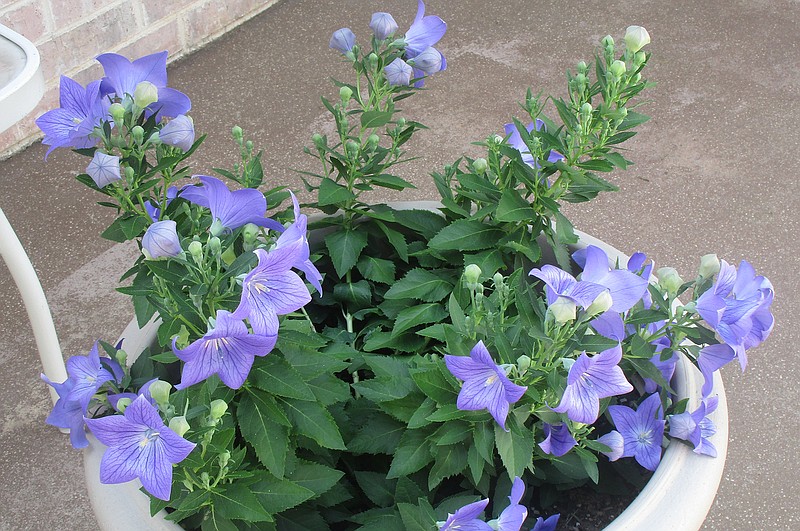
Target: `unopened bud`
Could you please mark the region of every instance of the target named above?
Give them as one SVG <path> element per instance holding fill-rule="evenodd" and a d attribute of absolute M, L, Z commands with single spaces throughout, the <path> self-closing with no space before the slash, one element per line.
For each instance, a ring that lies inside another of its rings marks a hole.
<path fill-rule="evenodd" d="M 254 243 L 260 232 L 260 228 L 256 225 L 252 223 L 248 223 L 244 225 L 242 234 L 245 243 L 250 244 Z"/>
<path fill-rule="evenodd" d="M 228 404 L 224 400 L 216 399 L 211 402 L 210 407 L 210 415 L 212 419 L 217 420 L 221 419 L 225 414 L 228 408 Z"/>
<path fill-rule="evenodd" d="M 136 125 L 131 130 L 131 134 L 134 141 L 137 145 L 141 145 L 143 143 L 144 129 L 140 126 Z"/>
<path fill-rule="evenodd" d="M 340 89 L 339 94 L 343 105 L 346 105 L 350 100 L 353 94 L 353 90 L 346 86 L 342 86 Z"/>
<path fill-rule="evenodd" d="M 531 365 L 532 361 L 530 357 L 526 355 L 522 355 L 517 358 L 517 367 L 520 372 L 525 372 Z"/>
<path fill-rule="evenodd" d="M 504 278 L 502 274 L 498 272 L 493 275 L 493 283 L 496 288 L 498 288 L 504 285 Z"/>
<path fill-rule="evenodd" d="M 646 45 L 650 43 L 650 37 L 646 29 L 640 26 L 630 26 L 626 29 L 626 33 L 624 39 L 627 50 L 631 53 L 635 53 L 637 52 Z"/>
<path fill-rule="evenodd" d="M 367 144 L 373 149 L 379 144 L 380 140 L 380 138 L 375 134 L 371 134 L 367 139 Z"/>
<path fill-rule="evenodd" d="M 321 148 L 325 146 L 325 142 L 323 137 L 320 133 L 316 133 L 311 136 L 313 144 L 319 148 Z"/>
<path fill-rule="evenodd" d="M 169 420 L 169 428 L 178 435 L 182 437 L 190 428 L 189 424 L 184 416 L 176 416 Z"/>
<path fill-rule="evenodd" d="M 359 145 L 354 141 L 350 140 L 346 143 L 345 148 L 347 155 L 351 158 L 357 157 L 359 150 Z"/>
<path fill-rule="evenodd" d="M 406 123 L 406 119 L 402 117 L 397 120 L 397 125 L 400 129 L 401 128 L 405 127 Z"/>
<path fill-rule="evenodd" d="M 602 46 L 607 49 L 609 49 L 609 48 L 613 50 L 614 44 L 614 40 L 610 35 L 606 35 L 601 41 Z"/>
<path fill-rule="evenodd" d="M 169 403 L 169 396 L 172 385 L 166 381 L 160 380 L 155 380 L 149 387 L 149 395 L 160 405 L 165 405 Z"/>
<path fill-rule="evenodd" d="M 213 256 L 219 256 L 221 252 L 221 241 L 219 237 L 215 236 L 209 239 L 208 244 L 209 250 Z M 217 221 L 215 219 L 215 224 Z"/>
<path fill-rule="evenodd" d="M 229 461 L 231 456 L 230 452 L 226 450 L 219 455 L 219 464 L 220 468 L 224 469 L 227 465 Z"/>
<path fill-rule="evenodd" d="M 619 60 L 615 60 L 609 67 L 609 70 L 615 78 L 620 78 L 624 75 L 626 71 L 626 67 L 625 63 Z"/>
<path fill-rule="evenodd" d="M 188 250 L 194 261 L 200 266 L 203 262 L 203 247 L 200 241 L 195 240 L 191 242 L 188 246 Z"/>
<path fill-rule="evenodd" d="M 610 309 L 613 303 L 613 301 L 610 292 L 607 290 L 599 294 L 585 311 L 591 317 L 604 313 Z"/>
<path fill-rule="evenodd" d="M 147 81 L 142 81 L 135 86 L 133 97 L 134 104 L 141 109 L 143 109 L 149 105 L 158 101 L 158 90 L 155 85 Z"/>
<path fill-rule="evenodd" d="M 133 168 L 129 166 L 125 166 L 123 171 L 124 171 L 125 176 L 126 180 L 128 183 L 132 183 L 135 176 L 135 172 Z"/>
<path fill-rule="evenodd" d="M 474 171 L 479 175 L 483 175 L 486 171 L 488 167 L 488 164 L 485 158 L 478 158 L 473 161 L 472 166 Z"/>
<path fill-rule="evenodd" d="M 679 275 L 676 269 L 669 267 L 663 267 L 654 272 L 659 282 L 659 285 L 669 293 L 675 295 L 683 283 L 683 279 Z"/>
<path fill-rule="evenodd" d="M 464 274 L 464 278 L 468 285 L 475 285 L 477 284 L 482 273 L 481 269 L 478 265 L 474 264 L 469 264 L 465 269 Z"/>
<path fill-rule="evenodd" d="M 580 61 L 577 65 L 577 70 L 580 74 L 584 74 L 585 75 L 588 70 L 588 66 L 587 65 L 584 61 Z"/>
<path fill-rule="evenodd" d="M 123 105 L 119 103 L 113 103 L 109 108 L 109 114 L 112 118 L 117 126 L 122 125 L 124 121 L 125 109 Z"/>
<path fill-rule="evenodd" d="M 232 137 L 238 142 L 236 143 L 241 143 L 241 142 L 243 138 L 243 130 L 240 126 L 236 125 L 238 126 L 233 126 L 231 130 Z"/>
<path fill-rule="evenodd" d="M 548 307 L 548 311 L 552 314 L 556 323 L 561 324 L 574 320 L 576 318 L 577 308 L 575 302 L 565 297 L 559 297 L 555 302 Z"/>
<path fill-rule="evenodd" d="M 701 257 L 700 261 L 699 276 L 703 278 L 711 278 L 720 271 L 720 262 L 716 254 L 708 254 Z"/>
<path fill-rule="evenodd" d="M 121 398 L 117 401 L 116 406 L 117 411 L 121 412 L 119 413 L 124 413 L 125 409 L 129 406 L 132 401 L 130 398 L 124 397 L 126 398 Z"/>
<path fill-rule="evenodd" d="M 156 146 L 160 145 L 162 142 L 160 135 L 158 131 L 157 131 L 153 133 L 152 133 L 147 142 L 149 144 Z"/>
<path fill-rule="evenodd" d="M 593 109 L 590 103 L 586 102 L 581 106 L 580 111 L 581 115 L 586 119 L 590 116 L 593 110 Z"/>

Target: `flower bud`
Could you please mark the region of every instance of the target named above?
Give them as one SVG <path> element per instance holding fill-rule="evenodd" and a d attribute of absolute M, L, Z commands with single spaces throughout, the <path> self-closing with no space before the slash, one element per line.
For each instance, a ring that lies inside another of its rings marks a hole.
<path fill-rule="evenodd" d="M 408 86 L 412 77 L 413 71 L 412 67 L 407 63 L 398 57 L 396 58 L 389 64 L 384 67 L 384 73 L 389 84 L 395 86 Z"/>
<path fill-rule="evenodd" d="M 620 78 L 624 75 L 626 71 L 626 67 L 625 63 L 619 60 L 615 60 L 609 67 L 609 70 L 615 78 Z"/>
<path fill-rule="evenodd" d="M 323 148 L 325 145 L 325 141 L 322 135 L 318 133 L 314 133 L 311 138 L 314 145 L 318 147 L 319 148 Z"/>
<path fill-rule="evenodd" d="M 129 166 L 125 166 L 124 168 L 124 172 L 125 178 L 128 183 L 132 183 L 135 177 L 135 172 L 133 168 Z"/>
<path fill-rule="evenodd" d="M 683 283 L 683 279 L 679 275 L 676 269 L 669 267 L 663 267 L 654 272 L 659 282 L 659 285 L 669 293 L 675 295 Z"/>
<path fill-rule="evenodd" d="M 260 228 L 256 225 L 252 223 L 248 223 L 244 225 L 242 233 L 244 242 L 250 244 L 254 243 L 260 232 Z"/>
<path fill-rule="evenodd" d="M 353 90 L 346 86 L 342 86 L 340 89 L 339 94 L 343 105 L 346 105 L 350 100 L 353 94 Z"/>
<path fill-rule="evenodd" d="M 125 398 L 121 398 L 117 401 L 115 409 L 120 413 L 124 413 L 125 409 L 131 404 L 132 400 L 127 397 L 123 397 Z"/>
<path fill-rule="evenodd" d="M 359 150 L 359 146 L 354 140 L 349 140 L 345 145 L 345 150 L 347 154 L 351 158 L 357 158 Z"/>
<path fill-rule="evenodd" d="M 378 63 L 378 56 L 373 52 L 367 56 L 367 62 L 369 66 L 370 71 L 375 71 L 377 67 Z"/>
<path fill-rule="evenodd" d="M 188 246 L 188 250 L 193 259 L 197 265 L 201 265 L 203 262 L 203 247 L 201 241 L 193 240 Z"/>
<path fill-rule="evenodd" d="M 208 243 L 208 247 L 210 252 L 213 256 L 219 256 L 221 252 L 221 242 L 220 237 L 214 236 L 209 239 Z"/>
<path fill-rule="evenodd" d="M 588 70 L 588 66 L 587 65 L 584 61 L 580 61 L 577 65 L 577 71 L 581 74 L 586 74 Z"/>
<path fill-rule="evenodd" d="M 613 301 L 610 292 L 607 290 L 599 294 L 585 311 L 591 317 L 604 313 L 610 309 L 613 303 Z"/>
<path fill-rule="evenodd" d="M 468 285 L 475 285 L 477 284 L 482 273 L 481 269 L 478 265 L 474 264 L 469 264 L 465 269 L 464 274 L 464 278 Z"/>
<path fill-rule="evenodd" d="M 442 69 L 442 54 L 433 47 L 428 47 L 412 59 L 409 61 L 414 67 L 429 75 L 438 72 Z"/>
<path fill-rule="evenodd" d="M 148 144 L 155 146 L 161 145 L 162 143 L 159 132 L 156 131 L 151 134 L 147 141 Z"/>
<path fill-rule="evenodd" d="M 488 164 L 485 158 L 478 158 L 473 161 L 472 167 L 476 174 L 483 175 L 486 171 L 488 167 Z"/>
<path fill-rule="evenodd" d="M 144 129 L 140 126 L 136 125 L 131 130 L 131 134 L 134 141 L 137 145 L 141 145 L 143 143 Z"/>
<path fill-rule="evenodd" d="M 178 435 L 182 437 L 190 428 L 189 424 L 184 416 L 176 416 L 169 420 L 169 428 Z"/>
<path fill-rule="evenodd" d="M 646 29 L 640 26 L 629 26 L 626 31 L 624 39 L 627 50 L 631 53 L 635 53 L 645 46 L 650 43 L 650 37 Z"/>
<path fill-rule="evenodd" d="M 493 280 L 494 287 L 499 288 L 503 286 L 504 286 L 504 278 L 502 274 L 498 272 L 493 275 L 492 281 Z"/>
<path fill-rule="evenodd" d="M 113 103 L 109 108 L 109 114 L 117 126 L 122 125 L 124 121 L 125 109 L 123 105 L 119 103 Z"/>
<path fill-rule="evenodd" d="M 517 367 L 520 372 L 525 372 L 531 365 L 532 361 L 530 357 L 526 355 L 522 355 L 517 358 Z"/>
<path fill-rule="evenodd" d="M 584 120 L 589 118 L 591 116 L 593 109 L 590 103 L 587 102 L 582 105 L 580 109 L 580 113 L 584 118 Z"/>
<path fill-rule="evenodd" d="M 398 30 L 398 25 L 391 14 L 383 12 L 375 12 L 372 16 L 369 26 L 373 31 L 373 33 L 377 40 L 382 41 L 394 34 Z"/>
<path fill-rule="evenodd" d="M 613 50 L 614 44 L 614 40 L 610 35 L 606 35 L 601 41 L 601 44 L 604 48 L 609 49 L 609 48 Z"/>
<path fill-rule="evenodd" d="M 99 188 L 103 188 L 113 182 L 121 180 L 119 158 L 118 156 L 109 155 L 96 149 L 92 160 L 86 168 L 86 172 L 92 179 Z"/>
<path fill-rule="evenodd" d="M 176 228 L 176 222 L 172 220 L 165 220 L 156 222 L 149 226 L 142 239 L 142 250 L 146 258 L 152 260 L 177 256 L 182 252 L 182 250 Z"/>
<path fill-rule="evenodd" d="M 335 49 L 345 54 L 352 51 L 355 45 L 356 37 L 350 28 L 343 28 L 334 32 L 331 37 L 329 44 L 329 48 Z"/>
<path fill-rule="evenodd" d="M 221 419 L 225 414 L 228 408 L 228 404 L 224 400 L 216 399 L 211 402 L 210 407 L 210 415 L 212 419 L 217 420 Z"/>
<path fill-rule="evenodd" d="M 720 262 L 716 254 L 708 254 L 701 257 L 700 261 L 699 276 L 703 278 L 711 278 L 720 271 Z"/>
<path fill-rule="evenodd" d="M 636 68 L 637 68 L 643 64 L 646 60 L 646 55 L 643 51 L 639 51 L 634 55 L 634 59 L 633 62 Z"/>
<path fill-rule="evenodd" d="M 239 126 L 237 125 L 232 127 L 231 132 L 232 136 L 237 143 L 241 143 L 241 142 L 243 138 L 243 129 Z"/>
<path fill-rule="evenodd" d="M 158 90 L 155 85 L 147 81 L 142 81 L 135 86 L 133 97 L 134 104 L 141 109 L 143 109 L 153 103 L 158 102 Z"/>
<path fill-rule="evenodd" d="M 231 455 L 229 451 L 226 450 L 220 454 L 219 455 L 219 465 L 221 469 L 224 469 L 227 465 L 230 460 Z"/>
<path fill-rule="evenodd" d="M 171 120 L 160 131 L 160 135 L 161 141 L 165 144 L 177 147 L 186 153 L 192 147 L 195 137 L 195 130 L 191 117 L 184 115 L 179 115 Z"/>
<path fill-rule="evenodd" d="M 155 380 L 149 387 L 149 395 L 160 405 L 165 405 L 169 403 L 169 396 L 172 385 L 166 381 L 160 380 Z"/>
<path fill-rule="evenodd" d="M 552 314 L 556 323 L 561 324 L 574 320 L 576 318 L 577 308 L 575 302 L 565 297 L 559 297 L 555 302 L 548 307 L 548 311 Z"/>

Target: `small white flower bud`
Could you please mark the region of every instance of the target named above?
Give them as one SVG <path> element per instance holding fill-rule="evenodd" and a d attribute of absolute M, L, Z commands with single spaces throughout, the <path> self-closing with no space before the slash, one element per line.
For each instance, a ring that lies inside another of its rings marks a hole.
<path fill-rule="evenodd" d="M 150 396 L 160 405 L 166 405 L 169 401 L 169 396 L 172 385 L 165 381 L 157 380 L 150 385 L 149 390 Z"/>
<path fill-rule="evenodd" d="M 475 264 L 469 264 L 465 269 L 464 274 L 464 278 L 467 283 L 471 285 L 477 284 L 478 281 L 482 272 L 481 268 Z"/>
<path fill-rule="evenodd" d="M 601 314 L 607 311 L 611 308 L 613 301 L 609 291 L 607 290 L 599 294 L 585 311 L 589 316 L 593 316 Z"/>
<path fill-rule="evenodd" d="M 640 26 L 629 26 L 626 30 L 624 38 L 627 50 L 631 53 L 635 53 L 651 42 L 650 37 L 646 29 Z"/>
<path fill-rule="evenodd" d="M 225 414 L 228 408 L 227 404 L 224 400 L 216 399 L 211 402 L 210 407 L 210 414 L 212 419 L 217 420 L 221 419 Z"/>
<path fill-rule="evenodd" d="M 548 310 L 553 316 L 556 323 L 563 324 L 573 320 L 576 318 L 577 310 L 576 304 L 571 300 L 565 297 L 559 297 L 554 303 L 549 306 Z"/>
<path fill-rule="evenodd" d="M 134 104 L 141 109 L 145 108 L 149 105 L 158 101 L 158 88 L 153 84 L 147 81 L 142 81 L 136 85 L 133 96 Z"/>
<path fill-rule="evenodd" d="M 189 424 L 184 416 L 177 416 L 170 419 L 169 424 L 169 428 L 178 435 L 182 437 L 190 428 Z"/>
<path fill-rule="evenodd" d="M 472 166 L 474 171 L 479 175 L 483 175 L 486 171 L 488 167 L 488 164 L 485 158 L 478 158 L 473 161 Z"/>
<path fill-rule="evenodd" d="M 659 285 L 671 294 L 675 294 L 683 283 L 683 279 L 679 275 L 676 269 L 669 267 L 662 267 L 655 272 L 655 275 L 658 279 Z"/>
<path fill-rule="evenodd" d="M 624 75 L 626 71 L 626 67 L 625 63 L 619 60 L 615 60 L 609 67 L 609 70 L 615 78 L 620 78 Z"/>
<path fill-rule="evenodd" d="M 700 261 L 699 276 L 703 278 L 711 278 L 720 271 L 720 262 L 716 254 L 708 254 L 701 257 Z"/>

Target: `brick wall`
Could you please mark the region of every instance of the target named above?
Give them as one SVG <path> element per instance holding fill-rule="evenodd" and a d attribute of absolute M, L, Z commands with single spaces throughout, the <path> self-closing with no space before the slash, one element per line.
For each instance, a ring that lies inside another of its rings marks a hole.
<path fill-rule="evenodd" d="M 99 77 L 102 71 L 93 58 L 102 52 L 115 52 L 133 58 L 163 50 L 169 50 L 170 61 L 195 50 L 274 4 L 278 0 L 0 0 L 0 23 L 21 34 L 34 43 L 40 52 L 42 69 L 46 82 L 45 95 L 37 108 L 19 123 L 0 134 L 0 160 L 30 144 L 41 136 L 34 122 L 35 117 L 58 105 L 58 81 L 61 75 L 66 75 L 84 84 Z"/>

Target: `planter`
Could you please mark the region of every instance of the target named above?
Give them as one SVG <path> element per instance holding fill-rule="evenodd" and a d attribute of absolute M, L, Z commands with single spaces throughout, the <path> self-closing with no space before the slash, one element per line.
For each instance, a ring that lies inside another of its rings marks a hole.
<path fill-rule="evenodd" d="M 605 529 L 612 531 L 632 530 L 665 531 L 699 529 L 711 507 L 722 476 L 727 448 L 728 425 L 726 400 L 720 375 L 716 372 L 714 388 L 719 395 L 719 407 L 710 417 L 718 429 L 712 440 L 718 451 L 718 458 L 695 454 L 689 446 L 677 441 L 670 442 L 654 475 L 628 508 Z M 180 530 L 179 526 L 164 519 L 163 512 L 152 519 L 149 515 L 149 499 L 137 491 L 141 486 L 137 480 L 121 485 L 104 485 L 99 482 L 99 467 L 103 446 L 90 436 L 90 445 L 84 455 L 85 470 L 89 494 L 100 529 L 115 530 Z M 672 381 L 679 399 L 689 397 L 689 410 L 697 407 L 703 382 L 702 374 L 683 356 L 679 356 L 679 361 Z M 123 332 L 124 346 L 131 363 L 144 348 L 156 340 L 157 325 L 152 321 L 140 330 L 134 319 Z M 595 238 L 579 232 L 579 248 L 594 245 L 604 249 L 611 262 L 625 263 L 629 258 L 619 251 Z M 439 203 L 431 202 L 405 202 L 391 204 L 396 209 L 426 208 L 434 210 Z M 122 499 L 130 500 L 127 505 L 120 505 Z"/>

